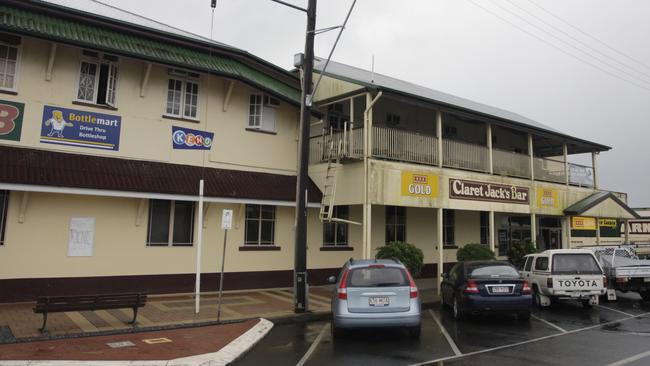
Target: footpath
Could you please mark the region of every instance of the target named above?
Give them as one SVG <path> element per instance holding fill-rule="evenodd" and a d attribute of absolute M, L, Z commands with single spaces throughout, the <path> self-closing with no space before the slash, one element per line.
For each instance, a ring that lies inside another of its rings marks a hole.
<path fill-rule="evenodd" d="M 200 312 L 195 314 L 193 294 L 183 294 L 150 296 L 146 306 L 139 311 L 136 325 L 129 325 L 132 315 L 130 309 L 67 312 L 49 314 L 47 332 L 43 334 L 38 330 L 42 322 L 42 315 L 32 313 L 33 303 L 0 304 L 0 366 L 45 366 L 81 365 L 88 366 L 146 365 L 190 366 L 195 365 L 224 365 L 236 359 L 251 348 L 269 332 L 275 323 L 322 320 L 330 317 L 330 299 L 332 285 L 310 287 L 309 313 L 295 314 L 293 310 L 293 293 L 291 288 L 230 291 L 224 292 L 221 313 L 221 324 L 216 324 L 217 302 L 217 293 L 202 293 Z M 417 280 L 424 308 L 438 300 L 435 291 L 435 280 Z"/>

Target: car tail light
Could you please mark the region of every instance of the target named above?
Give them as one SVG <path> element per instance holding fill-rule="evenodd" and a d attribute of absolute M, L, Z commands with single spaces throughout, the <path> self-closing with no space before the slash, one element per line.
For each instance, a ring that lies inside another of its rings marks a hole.
<path fill-rule="evenodd" d="M 411 275 L 407 269 L 406 272 L 409 282 L 409 290 L 410 298 L 417 298 L 418 296 L 418 289 Z"/>
<path fill-rule="evenodd" d="M 547 288 L 553 288 L 553 282 L 552 278 L 547 278 Z"/>
<path fill-rule="evenodd" d="M 466 293 L 479 293 L 479 290 L 475 281 L 473 280 L 469 280 L 464 291 Z"/>
<path fill-rule="evenodd" d="M 522 289 L 522 293 L 525 294 L 531 294 L 531 289 L 530 285 L 528 281 L 524 281 Z"/>
<path fill-rule="evenodd" d="M 603 276 L 603 285 L 606 290 L 608 287 L 608 281 L 606 276 Z"/>
<path fill-rule="evenodd" d="M 619 283 L 627 283 L 629 280 L 629 278 L 627 277 L 616 277 L 616 282 Z"/>
<path fill-rule="evenodd" d="M 337 289 L 338 299 L 347 300 L 347 281 L 349 273 L 349 271 L 345 271 L 342 276 L 339 286 Z"/>

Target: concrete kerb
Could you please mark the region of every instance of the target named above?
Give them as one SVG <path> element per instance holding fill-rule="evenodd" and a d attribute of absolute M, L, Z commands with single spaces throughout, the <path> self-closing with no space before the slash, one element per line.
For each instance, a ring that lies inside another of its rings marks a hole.
<path fill-rule="evenodd" d="M 54 360 L 31 361 L 27 360 L 11 361 L 0 361 L 0 366 L 127 366 L 125 365 L 136 366 L 224 366 L 240 358 L 266 336 L 274 326 L 273 323 L 261 317 L 257 324 L 224 347 L 220 350 L 216 352 L 164 361 L 84 361 Z"/>

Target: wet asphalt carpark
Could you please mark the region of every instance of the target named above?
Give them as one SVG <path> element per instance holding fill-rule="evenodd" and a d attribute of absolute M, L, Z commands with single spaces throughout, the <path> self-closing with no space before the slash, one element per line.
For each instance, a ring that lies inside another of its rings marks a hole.
<path fill-rule="evenodd" d="M 438 307 L 423 310 L 422 333 L 420 340 L 410 339 L 405 331 L 380 329 L 350 332 L 345 338 L 332 340 L 328 321 L 279 325 L 235 365 L 239 366 L 268 364 L 273 365 L 415 365 L 419 364 L 442 365 L 522 365 L 527 363 L 537 365 L 588 365 L 629 366 L 650 365 L 650 303 L 642 303 L 636 294 L 619 294 L 618 301 L 603 303 L 591 309 L 584 309 L 576 302 L 563 302 L 545 310 L 534 309 L 532 318 L 527 322 L 504 316 L 480 316 L 461 321 L 454 320 L 449 311 Z"/>

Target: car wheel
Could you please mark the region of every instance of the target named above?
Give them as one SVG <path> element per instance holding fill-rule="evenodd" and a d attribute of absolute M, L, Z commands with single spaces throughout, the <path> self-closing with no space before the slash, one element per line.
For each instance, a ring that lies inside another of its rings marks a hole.
<path fill-rule="evenodd" d="M 590 302 L 590 300 L 581 300 L 581 301 L 583 308 L 587 309 L 591 309 L 593 306 Z"/>
<path fill-rule="evenodd" d="M 650 291 L 642 291 L 644 292 L 640 292 L 640 296 L 642 297 L 643 301 L 650 301 Z"/>
<path fill-rule="evenodd" d="M 530 311 L 525 311 L 517 314 L 517 319 L 520 321 L 529 321 L 531 317 L 531 315 Z"/>
<path fill-rule="evenodd" d="M 455 296 L 454 295 L 453 306 L 453 315 L 456 320 L 461 320 L 464 318 L 464 314 L 460 303 L 457 297 Z"/>
<path fill-rule="evenodd" d="M 419 339 L 421 334 L 421 326 L 419 323 L 417 326 L 413 327 L 411 327 L 408 329 L 409 337 L 415 339 Z"/>
<path fill-rule="evenodd" d="M 332 338 L 334 338 L 335 339 L 344 337 L 345 333 L 344 330 L 339 327 L 335 326 L 334 322 L 332 320 L 331 325 L 331 332 Z"/>
<path fill-rule="evenodd" d="M 542 300 L 541 295 L 538 290 L 535 290 L 534 295 L 534 300 L 535 306 L 541 309 L 545 308 L 542 305 Z"/>

